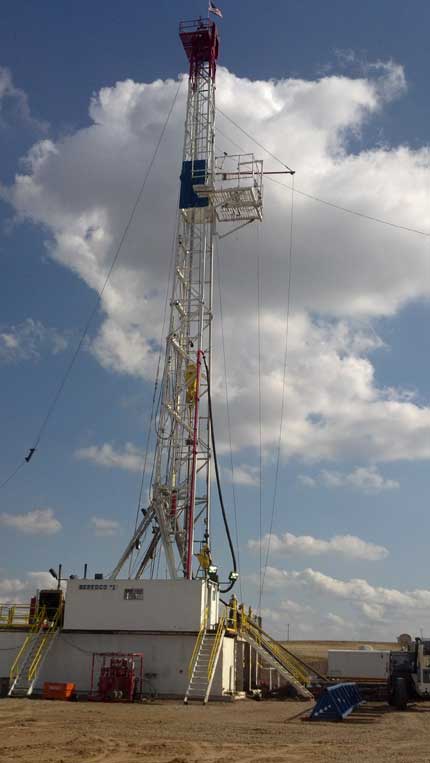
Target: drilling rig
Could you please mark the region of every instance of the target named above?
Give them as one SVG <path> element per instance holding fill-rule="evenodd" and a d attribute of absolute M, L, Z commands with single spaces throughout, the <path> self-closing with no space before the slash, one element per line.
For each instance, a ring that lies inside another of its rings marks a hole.
<path fill-rule="evenodd" d="M 141 578 L 157 553 L 163 552 L 168 577 L 172 579 L 205 577 L 211 565 L 211 462 L 213 456 L 213 431 L 210 399 L 212 359 L 214 244 L 216 235 L 221 238 L 250 223 L 262 220 L 262 191 L 263 163 L 252 154 L 215 157 L 215 87 L 219 42 L 218 28 L 211 18 L 180 22 L 179 35 L 189 63 L 189 74 L 174 272 L 158 415 L 156 423 L 156 443 L 149 506 L 142 509 L 142 518 L 110 577 L 117 578 L 127 561 L 136 554 L 132 578 Z M 216 229 L 219 223 L 229 224 L 227 231 L 220 235 Z M 229 579 L 233 581 L 238 572 L 233 569 Z"/>
<path fill-rule="evenodd" d="M 56 682 L 78 678 L 80 690 L 92 692 L 93 676 L 89 677 L 87 654 L 112 660 L 122 669 L 138 656 L 141 661 L 141 678 L 152 677 L 161 696 L 183 696 L 185 703 L 194 698 L 207 702 L 210 694 L 220 697 L 255 687 L 260 659 L 281 675 L 302 696 L 309 699 L 308 678 L 299 662 L 262 630 L 259 620 L 233 597 L 221 614 L 219 593 L 231 589 L 238 574 L 221 491 L 213 425 L 211 399 L 214 242 L 262 218 L 263 163 L 251 154 L 215 156 L 215 84 L 219 45 L 218 28 L 210 18 L 180 23 L 179 33 L 189 64 L 189 77 L 174 267 L 164 361 L 155 426 L 156 439 L 148 505 L 141 508 L 141 518 L 119 561 L 108 579 L 98 572 L 91 578 L 73 575 L 69 578 L 64 602 L 62 597 L 47 627 L 47 609 L 40 600 L 27 615 L 27 634 L 9 669 L 11 681 L 9 695 L 30 696 L 34 689 L 39 690 L 44 677 Z M 233 560 L 228 585 L 220 589 L 211 541 L 211 471 L 212 463 Z M 154 573 L 156 557 L 163 558 L 163 578 Z M 7 610 L 7 624 L 13 626 L 15 608 Z M 73 642 L 62 636 L 62 629 L 73 635 Z M 128 561 L 128 577 L 122 571 Z M 46 659 L 52 648 L 53 659 Z"/>

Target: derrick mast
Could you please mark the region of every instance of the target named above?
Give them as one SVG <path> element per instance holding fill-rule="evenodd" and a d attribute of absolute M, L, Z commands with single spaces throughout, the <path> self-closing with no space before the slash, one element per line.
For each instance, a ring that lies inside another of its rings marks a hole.
<path fill-rule="evenodd" d="M 219 44 L 216 24 L 208 19 L 180 23 L 180 36 L 190 65 L 180 194 L 176 260 L 174 273 L 169 331 L 167 338 L 153 488 L 153 498 L 170 576 L 191 578 L 195 538 L 197 543 L 209 545 L 210 484 L 210 424 L 207 401 L 207 389 L 211 360 L 213 242 L 215 219 L 207 197 L 198 197 L 195 192 L 195 185 L 213 185 L 214 161 L 215 79 Z"/>
<path fill-rule="evenodd" d="M 162 544 L 169 578 L 192 578 L 197 572 L 196 553 L 203 551 L 210 559 L 210 503 L 211 427 L 209 401 L 212 348 L 213 293 L 213 246 L 217 220 L 231 222 L 243 221 L 239 227 L 262 217 L 262 162 L 255 162 L 253 156 L 222 158 L 221 163 L 214 156 L 215 124 L 215 81 L 219 42 L 216 24 L 208 18 L 180 23 L 179 34 L 189 62 L 189 75 L 174 274 L 170 305 L 170 316 L 161 389 L 150 504 L 111 576 L 116 578 L 128 558 L 138 549 L 138 562 L 132 576 L 140 578 Z"/>

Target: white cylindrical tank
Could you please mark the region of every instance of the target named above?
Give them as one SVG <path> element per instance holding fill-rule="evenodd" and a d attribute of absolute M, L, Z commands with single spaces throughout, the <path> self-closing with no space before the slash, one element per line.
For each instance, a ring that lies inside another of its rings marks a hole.
<path fill-rule="evenodd" d="M 328 676 L 335 678 L 357 678 L 379 679 L 384 680 L 389 677 L 390 650 L 360 650 L 328 650 Z"/>

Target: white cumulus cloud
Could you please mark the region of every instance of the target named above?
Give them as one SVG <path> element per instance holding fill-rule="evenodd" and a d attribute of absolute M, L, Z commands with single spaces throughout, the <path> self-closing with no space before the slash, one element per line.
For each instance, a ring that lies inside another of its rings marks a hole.
<path fill-rule="evenodd" d="M 57 587 L 57 583 L 52 577 L 49 572 L 43 571 L 34 571 L 26 573 L 27 577 L 23 579 L 15 578 L 0 578 L 0 600 L 2 604 L 11 604 L 16 603 L 29 604 L 30 598 L 35 595 L 36 591 L 42 589 L 51 589 Z"/>
<path fill-rule="evenodd" d="M 310 607 L 303 604 L 290 599 L 285 599 L 280 602 L 280 609 L 287 611 L 294 614 L 301 614 L 305 612 L 310 610 Z"/>
<path fill-rule="evenodd" d="M 320 471 L 314 478 L 308 475 L 299 475 L 298 478 L 301 483 L 308 487 L 313 487 L 322 486 L 330 488 L 336 488 L 351 487 L 366 493 L 376 493 L 398 489 L 400 485 L 398 481 L 390 479 L 386 479 L 374 465 L 369 467 L 358 467 L 349 473 L 343 473 L 338 471 L 325 469 Z"/>
<path fill-rule="evenodd" d="M 294 248 L 286 397 L 287 420 L 282 439 L 283 455 L 316 460 L 341 458 L 379 460 L 430 458 L 430 407 L 419 405 L 401 389 L 378 387 L 371 356 L 384 344 L 366 324 L 374 317 L 394 315 L 404 304 L 430 296 L 430 270 L 427 239 L 345 214 L 297 194 L 295 200 Z M 429 147 L 369 146 L 349 152 L 350 138 L 358 139 L 365 124 L 378 118 L 389 101 L 405 92 L 404 70 L 398 63 L 377 61 L 355 77 L 335 74 L 312 81 L 296 78 L 265 81 L 240 78 L 223 68 L 218 69 L 217 100 L 220 109 L 296 169 L 296 189 L 408 227 L 430 228 L 429 194 Z M 48 256 L 74 272 L 93 290 L 101 287 L 178 85 L 173 80 L 140 83 L 127 80 L 101 89 L 90 101 L 89 124 L 55 142 L 44 139 L 33 146 L 25 159 L 25 169 L 3 193 L 18 219 L 31 221 L 46 231 Z M 263 252 L 261 328 L 261 385 L 264 392 L 262 440 L 267 455 L 278 442 L 283 379 L 282 368 L 288 276 L 288 238 L 291 191 L 268 181 L 265 188 L 265 221 L 219 243 L 233 442 L 234 449 L 258 447 L 256 262 L 258 252 Z M 112 370 L 152 379 L 158 353 L 167 273 L 175 222 L 186 88 L 184 84 L 137 215 L 101 303 L 102 323 L 90 346 L 102 365 Z M 220 150 L 238 152 L 231 140 L 248 151 L 256 146 L 218 112 L 222 134 L 217 135 Z M 219 364 L 215 363 L 213 387 L 217 421 L 226 416 Z M 214 324 L 215 343 L 219 342 L 220 326 Z M 274 160 L 265 158 L 267 168 L 276 167 Z"/>
<path fill-rule="evenodd" d="M 25 534 L 44 535 L 50 535 L 58 533 L 63 528 L 60 522 L 55 516 L 54 511 L 50 508 L 38 508 L 23 514 L 18 514 L 0 513 L 0 524 L 14 529 Z"/>
<path fill-rule="evenodd" d="M 18 594 L 25 589 L 27 583 L 19 579 L 9 578 L 0 579 L 0 593 L 3 601 L 8 602 L 11 596 Z"/>
<path fill-rule="evenodd" d="M 299 536 L 287 532 L 281 536 L 266 534 L 262 540 L 248 540 L 248 546 L 250 550 L 267 549 L 270 541 L 270 552 L 276 554 L 287 554 L 294 553 L 312 556 L 331 554 L 337 554 L 350 559 L 363 559 L 371 561 L 385 559 L 389 553 L 388 549 L 384 547 L 352 535 L 337 535 L 329 540 L 324 540 L 307 535 Z"/>
<path fill-rule="evenodd" d="M 234 467 L 233 472 L 228 468 L 223 468 L 223 475 L 226 480 L 231 482 L 232 480 L 237 485 L 252 487 L 258 486 L 259 482 L 259 467 L 255 467 L 247 464 L 241 464 Z"/>
<path fill-rule="evenodd" d="M 41 355 L 45 351 L 55 355 L 65 350 L 68 344 L 68 340 L 64 334 L 53 328 L 47 327 L 41 322 L 29 318 L 19 324 L 6 327 L 0 327 L 0 362 L 10 363 L 33 359 L 37 360 Z"/>
<path fill-rule="evenodd" d="M 351 626 L 345 619 L 336 613 L 328 612 L 326 616 L 326 620 L 328 624 L 344 630 Z"/>
<path fill-rule="evenodd" d="M 291 586 L 303 591 L 311 591 L 314 595 L 331 597 L 351 603 L 363 614 L 370 619 L 380 619 L 387 614 L 407 615 L 409 617 L 426 614 L 430 603 L 430 589 L 416 589 L 402 591 L 398 589 L 372 585 L 366 579 L 356 578 L 348 580 L 338 579 L 311 568 L 300 571 L 288 571 L 273 567 L 268 567 L 266 573 L 266 584 L 269 588 L 286 590 Z"/>
<path fill-rule="evenodd" d="M 94 445 L 80 448 L 75 451 L 75 457 L 80 460 L 85 460 L 106 468 L 117 468 L 133 472 L 138 472 L 142 470 L 143 458 L 143 452 L 131 443 L 126 443 L 122 449 L 117 449 L 109 443 L 105 443 L 101 445 Z"/>
<path fill-rule="evenodd" d="M 9 123 L 11 118 L 13 119 L 17 118 L 31 127 L 41 132 L 45 132 L 48 126 L 46 122 L 39 121 L 32 116 L 30 109 L 27 95 L 25 91 L 15 85 L 11 71 L 6 67 L 0 66 L 0 126 L 4 126 Z"/>
<path fill-rule="evenodd" d="M 101 517 L 95 517 L 95 516 L 91 518 L 91 525 L 93 529 L 96 536 L 111 536 L 116 534 L 119 528 L 119 522 L 117 521 Z"/>

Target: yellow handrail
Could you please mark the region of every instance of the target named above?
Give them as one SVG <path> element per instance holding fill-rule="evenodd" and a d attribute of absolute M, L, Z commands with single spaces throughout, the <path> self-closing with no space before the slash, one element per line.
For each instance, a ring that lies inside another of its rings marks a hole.
<path fill-rule="evenodd" d="M 28 672 L 28 680 L 31 681 L 35 678 L 39 664 L 41 660 L 45 647 L 56 631 L 57 631 L 63 607 L 62 604 L 58 607 L 54 620 L 50 624 L 37 650 Z"/>
<path fill-rule="evenodd" d="M 238 630 L 238 603 L 236 597 L 232 596 L 228 604 L 226 615 L 226 631 L 231 634 L 237 634 Z"/>
<path fill-rule="evenodd" d="M 190 680 L 192 675 L 197 657 L 204 634 L 206 630 L 208 617 L 208 606 L 205 609 L 203 621 L 198 635 L 196 641 L 190 661 L 188 669 L 188 673 Z"/>
<path fill-rule="evenodd" d="M 210 655 L 208 665 L 208 680 L 210 680 L 214 666 L 219 647 L 223 634 L 225 630 L 226 616 L 226 611 L 221 616 L 218 625 L 212 649 Z"/>
<path fill-rule="evenodd" d="M 31 625 L 29 632 L 22 645 L 10 669 L 10 680 L 13 681 L 19 674 L 19 665 L 21 658 L 26 651 L 29 645 L 36 633 L 40 632 L 46 614 L 45 607 L 42 607 L 37 613 L 33 622 Z"/>
<path fill-rule="evenodd" d="M 241 620 L 241 628 L 250 635 L 256 642 L 261 644 L 272 653 L 279 662 L 303 685 L 307 685 L 310 679 L 309 675 L 305 673 L 299 663 L 285 650 L 274 641 L 268 634 L 264 632 L 258 624 L 250 621 L 243 612 Z"/>
<path fill-rule="evenodd" d="M 30 621 L 30 608 L 28 605 L 10 604 L 0 604 L 0 628 L 22 627 L 28 625 Z"/>

